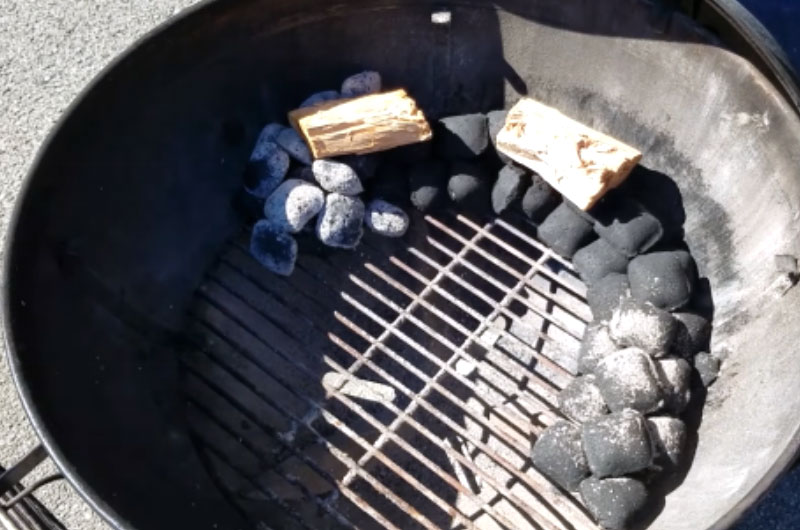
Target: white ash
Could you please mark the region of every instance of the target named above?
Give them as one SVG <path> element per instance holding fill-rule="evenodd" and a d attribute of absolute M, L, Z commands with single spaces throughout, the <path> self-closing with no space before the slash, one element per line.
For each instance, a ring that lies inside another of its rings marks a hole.
<path fill-rule="evenodd" d="M 630 346 L 639 348 L 656 357 L 663 356 L 670 351 L 678 329 L 677 323 L 671 314 L 648 303 L 643 303 L 630 298 L 622 300 L 619 306 L 613 311 L 609 326 L 610 335 L 620 347 Z"/>
<path fill-rule="evenodd" d="M 664 399 L 654 361 L 641 350 L 634 348 L 628 348 L 609 355 L 603 358 L 598 364 L 595 371 L 597 385 L 610 410 L 617 412 L 626 409 L 632 409 L 645 413 L 655 412 L 664 406 Z"/>
<path fill-rule="evenodd" d="M 264 210 L 265 218 L 279 231 L 294 233 L 301 231 L 310 220 L 320 212 L 324 205 L 325 201 L 324 193 L 316 186 L 302 180 L 290 179 L 283 182 L 265 201 Z"/>
<path fill-rule="evenodd" d="M 317 236 L 321 242 L 328 246 L 350 249 L 357 247 L 363 234 L 363 225 L 365 210 L 364 204 L 360 199 L 335 193 L 329 193 L 326 198 L 324 208 L 318 218 L 316 229 Z"/>
<path fill-rule="evenodd" d="M 305 108 L 313 106 L 321 103 L 338 99 L 341 97 L 338 91 L 334 90 L 327 90 L 314 93 L 304 100 L 299 106 L 299 108 Z"/>
<path fill-rule="evenodd" d="M 314 161 L 311 167 L 316 180 L 324 190 L 345 195 L 356 195 L 364 191 L 362 184 L 356 172 L 350 165 L 333 160 L 325 159 L 319 159 Z"/>
<path fill-rule="evenodd" d="M 293 158 L 303 164 L 307 165 L 311 165 L 312 161 L 312 155 L 307 145 L 300 135 L 292 128 L 286 128 L 279 133 L 276 139 L 277 144 L 289 154 Z"/>
<path fill-rule="evenodd" d="M 293 272 L 297 255 L 297 241 L 290 235 L 275 229 L 268 220 L 262 220 L 255 224 L 252 231 L 250 245 L 250 253 L 260 264 L 272 272 L 279 275 L 288 276 Z"/>
<path fill-rule="evenodd" d="M 577 422 L 581 423 L 608 413 L 608 409 L 600 391 L 596 384 L 595 376 L 591 375 L 584 375 L 576 378 L 560 392 L 557 398 L 557 403 L 560 410 L 569 417 Z"/>
<path fill-rule="evenodd" d="M 616 344 L 611 337 L 609 330 L 605 322 L 596 322 L 591 324 L 587 327 L 579 350 L 578 367 L 579 374 L 587 374 L 594 371 L 599 361 L 606 356 L 619 350 Z"/>
<path fill-rule="evenodd" d="M 650 417 L 647 422 L 651 440 L 657 455 L 656 463 L 668 468 L 672 468 L 677 467 L 680 463 L 686 442 L 687 434 L 687 429 L 685 423 L 677 418 L 666 416 L 660 416 L 656 417 Z"/>
<path fill-rule="evenodd" d="M 257 143 L 246 169 L 245 180 L 245 188 L 248 193 L 259 198 L 264 199 L 277 187 L 287 174 L 290 164 L 289 156 L 276 144 L 270 141 Z"/>
<path fill-rule="evenodd" d="M 275 144 L 277 137 L 286 127 L 278 123 L 270 123 L 265 126 L 260 133 L 257 139 L 250 157 L 250 160 L 259 160 L 264 159 L 267 155 L 267 149 L 271 150 L 273 148 L 267 146 L 267 144 Z"/>
<path fill-rule="evenodd" d="M 342 84 L 341 91 L 342 97 L 349 98 L 377 93 L 381 91 L 382 86 L 382 82 L 380 74 L 374 71 L 365 71 L 353 75 L 344 80 Z"/>
<path fill-rule="evenodd" d="M 665 409 L 672 414 L 679 415 L 685 410 L 689 403 L 690 396 L 691 367 L 685 359 L 679 358 L 664 358 L 656 361 L 656 367 L 660 379 L 665 401 Z"/>
<path fill-rule="evenodd" d="M 583 448 L 590 469 L 597 478 L 616 477 L 644 470 L 652 464 L 653 452 L 645 417 L 639 412 L 632 410 L 624 410 L 590 420 L 583 424 L 582 433 Z"/>
<path fill-rule="evenodd" d="M 406 232 L 410 224 L 409 216 L 400 208 L 392 204 L 380 199 L 375 199 L 368 204 L 365 219 L 366 225 L 375 233 L 388 237 L 402 237 Z"/>

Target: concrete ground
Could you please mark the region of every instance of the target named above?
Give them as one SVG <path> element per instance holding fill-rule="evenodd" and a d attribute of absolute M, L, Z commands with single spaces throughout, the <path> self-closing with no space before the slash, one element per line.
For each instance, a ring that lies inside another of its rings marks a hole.
<path fill-rule="evenodd" d="M 6 226 L 20 183 L 38 148 L 59 116 L 85 85 L 114 57 L 147 31 L 197 0 L 1 0 L 0 5 L 0 234 L 0 238 L 5 239 Z M 0 355 L 0 463 L 7 465 L 17 460 L 36 444 L 36 438 L 26 419 L 9 376 L 5 357 Z M 800 505 L 796 491 L 800 484 L 800 473 L 795 473 L 740 526 L 740 530 L 800 528 Z M 98 530 L 108 528 L 63 481 L 42 489 L 38 497 L 72 530 Z"/>

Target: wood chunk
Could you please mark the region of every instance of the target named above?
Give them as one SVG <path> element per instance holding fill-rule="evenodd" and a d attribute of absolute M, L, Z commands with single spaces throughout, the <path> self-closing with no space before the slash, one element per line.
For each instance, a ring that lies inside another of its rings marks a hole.
<path fill-rule="evenodd" d="M 340 99 L 320 103 L 312 107 L 296 109 L 289 113 L 289 121 L 305 140 L 315 158 L 337 157 L 342 155 L 371 153 L 410 144 L 427 141 L 432 138 L 432 130 L 422 111 L 404 89 L 349 99 Z"/>
<path fill-rule="evenodd" d="M 534 170 L 566 198 L 583 210 L 588 210 L 609 190 L 615 188 L 624 181 L 642 156 L 640 151 L 603 133 L 592 129 L 564 115 L 557 110 L 529 98 L 522 98 L 509 112 L 504 126 L 497 136 L 497 150 L 522 165 Z"/>

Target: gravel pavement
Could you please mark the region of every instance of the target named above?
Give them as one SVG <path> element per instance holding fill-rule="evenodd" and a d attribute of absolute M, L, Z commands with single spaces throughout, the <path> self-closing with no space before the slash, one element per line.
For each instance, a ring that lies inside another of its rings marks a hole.
<path fill-rule="evenodd" d="M 147 31 L 197 0 L 1 0 L 0 6 L 0 142 L 0 238 L 5 239 L 6 226 L 22 178 L 46 135 L 60 115 L 86 84 L 111 60 Z M 36 444 L 36 438 L 26 419 L 9 376 L 4 354 L 0 360 L 0 463 L 7 465 L 17 460 Z M 797 489 L 800 485 L 800 473 L 796 472 L 743 523 L 740 530 L 797 528 L 800 523 Z M 108 528 L 65 483 L 61 482 L 43 487 L 38 496 L 70 530 L 98 530 Z M 39 474 L 53 470 L 44 465 Z"/>

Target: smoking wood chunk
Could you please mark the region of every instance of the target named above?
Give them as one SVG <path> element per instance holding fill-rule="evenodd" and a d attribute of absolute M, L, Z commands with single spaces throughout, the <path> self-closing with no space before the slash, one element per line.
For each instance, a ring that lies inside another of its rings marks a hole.
<path fill-rule="evenodd" d="M 608 191 L 622 183 L 642 157 L 641 152 L 634 148 L 601 132 L 594 130 L 562 114 L 557 110 L 528 98 L 522 98 L 509 112 L 504 126 L 497 135 L 497 150 L 519 163 L 535 171 L 566 198 L 582 209 L 587 210 Z"/>
<path fill-rule="evenodd" d="M 387 385 L 368 381 L 351 376 L 335 372 L 329 372 L 324 375 L 322 379 L 322 383 L 325 388 L 338 391 L 345 395 L 359 399 L 363 399 L 376 402 L 393 402 L 396 396 L 394 389 Z"/>
<path fill-rule="evenodd" d="M 321 103 L 312 107 L 297 109 L 289 113 L 289 121 L 305 140 L 315 158 L 333 157 L 350 154 L 362 154 L 386 150 L 404 145 L 427 141 L 432 138 L 432 130 L 423 113 L 414 100 L 402 89 L 349 99 L 340 99 Z"/>

